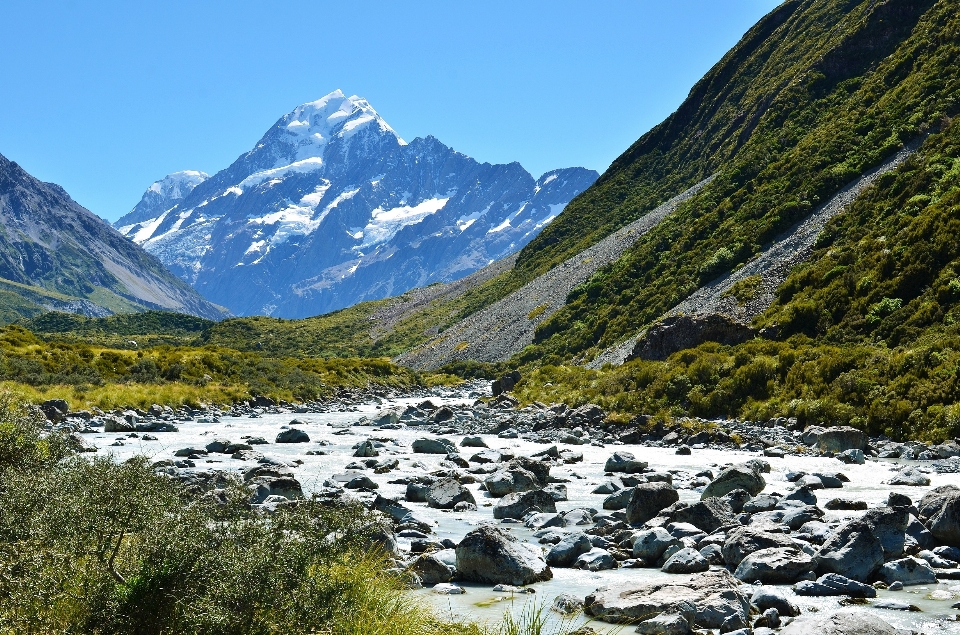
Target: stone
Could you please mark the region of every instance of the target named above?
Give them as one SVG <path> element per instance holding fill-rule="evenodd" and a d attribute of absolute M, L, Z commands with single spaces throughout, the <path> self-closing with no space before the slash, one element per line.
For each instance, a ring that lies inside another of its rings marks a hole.
<path fill-rule="evenodd" d="M 489 447 L 481 437 L 477 436 L 467 436 L 462 439 L 460 446 L 462 447 L 485 448 Z"/>
<path fill-rule="evenodd" d="M 532 509 L 542 512 L 556 513 L 556 503 L 551 495 L 542 490 L 534 490 L 526 492 L 509 494 L 499 500 L 493 509 L 493 518 L 498 519 L 512 518 L 517 519 L 522 519 L 526 512 Z"/>
<path fill-rule="evenodd" d="M 553 483 L 555 484 L 550 484 L 543 488 L 545 492 L 549 494 L 556 502 L 563 502 L 568 500 L 568 495 L 566 486 L 561 483 Z"/>
<path fill-rule="evenodd" d="M 428 586 L 432 586 L 436 584 L 449 582 L 452 580 L 455 570 L 442 561 L 438 556 L 436 552 L 424 554 L 417 557 L 410 566 L 410 569 L 420 577 L 423 585 Z"/>
<path fill-rule="evenodd" d="M 691 621 L 693 610 L 689 613 L 662 613 L 652 618 L 643 621 L 638 624 L 635 632 L 644 635 L 692 635 L 694 632 L 691 627 Z"/>
<path fill-rule="evenodd" d="M 901 631 L 883 620 L 862 611 L 847 610 L 839 612 L 829 616 L 810 621 L 793 622 L 780 631 L 780 635 L 902 635 Z"/>
<path fill-rule="evenodd" d="M 450 478 L 445 478 L 434 483 L 427 492 L 426 499 L 428 504 L 431 508 L 442 509 L 453 509 L 459 502 L 466 502 L 475 505 L 476 501 L 471 491 L 454 479 Z"/>
<path fill-rule="evenodd" d="M 910 486 L 929 486 L 931 481 L 929 477 L 912 467 L 908 467 L 900 471 L 887 482 L 891 485 Z"/>
<path fill-rule="evenodd" d="M 545 559 L 547 564 L 552 567 L 568 567 L 572 566 L 579 556 L 590 551 L 593 547 L 589 536 L 581 532 L 576 532 L 566 536 L 553 546 L 547 554 Z"/>
<path fill-rule="evenodd" d="M 682 548 L 667 559 L 661 568 L 661 570 L 667 573 L 678 574 L 695 573 L 709 570 L 710 565 L 706 558 L 698 551 L 692 548 Z"/>
<path fill-rule="evenodd" d="M 595 547 L 589 551 L 579 556 L 573 564 L 573 568 L 586 570 L 594 572 L 605 570 L 609 570 L 617 568 L 617 563 L 613 556 L 606 549 Z"/>
<path fill-rule="evenodd" d="M 865 462 L 865 457 L 863 451 L 859 449 L 849 449 L 851 450 L 846 450 L 835 455 L 835 458 L 846 464 L 852 464 L 863 465 Z"/>
<path fill-rule="evenodd" d="M 344 486 L 346 489 L 378 489 L 379 485 L 373 481 L 368 477 L 364 475 L 360 475 L 349 480 Z"/>
<path fill-rule="evenodd" d="M 372 441 L 368 439 L 360 443 L 353 455 L 354 457 L 369 458 L 379 456 L 379 452 Z"/>
<path fill-rule="evenodd" d="M 884 551 L 880 539 L 874 535 L 867 524 L 855 520 L 847 523 L 836 530 L 823 544 L 815 557 L 818 573 L 839 573 L 860 582 L 865 582 L 884 564 Z"/>
<path fill-rule="evenodd" d="M 125 419 L 121 417 L 113 415 L 105 415 L 103 419 L 104 432 L 109 433 L 119 432 L 122 433 L 131 432 L 135 431 L 135 425 L 129 422 Z"/>
<path fill-rule="evenodd" d="M 733 513 L 740 513 L 747 502 L 751 501 L 751 495 L 746 490 L 740 489 L 736 489 L 729 492 L 721 498 L 730 506 Z"/>
<path fill-rule="evenodd" d="M 781 616 L 788 616 L 795 617 L 801 614 L 800 608 L 786 597 L 781 590 L 764 586 L 760 586 L 753 594 L 750 600 L 751 604 L 757 607 L 761 612 L 771 608 L 776 609 Z"/>
<path fill-rule="evenodd" d="M 206 445 L 205 448 L 208 453 L 227 453 L 228 448 L 232 445 L 230 440 L 220 438 L 222 439 L 215 439 Z"/>
<path fill-rule="evenodd" d="M 701 500 L 725 495 L 736 489 L 744 489 L 752 496 L 758 495 L 766 485 L 765 480 L 758 470 L 753 469 L 746 465 L 737 465 L 722 470 L 717 476 L 705 489 L 701 496 Z"/>
<path fill-rule="evenodd" d="M 937 575 L 926 561 L 910 557 L 892 561 L 881 566 L 878 574 L 883 581 L 888 583 L 899 582 L 904 585 L 933 584 L 937 582 Z"/>
<path fill-rule="evenodd" d="M 837 596 L 844 595 L 859 598 L 871 598 L 876 597 L 876 590 L 873 586 L 856 581 L 836 573 L 829 573 L 819 577 L 816 581 L 805 581 L 797 582 L 794 586 L 794 590 L 797 595 L 810 596 Z"/>
<path fill-rule="evenodd" d="M 783 534 L 772 533 L 749 527 L 739 527 L 728 533 L 721 550 L 725 564 L 729 567 L 736 569 L 744 558 L 751 553 L 770 548 L 798 548 L 797 542 Z"/>
<path fill-rule="evenodd" d="M 954 546 L 960 546 L 960 488 L 950 485 L 935 488 L 922 497 L 918 504 L 919 518 L 924 521 L 931 534 L 941 543 Z"/>
<path fill-rule="evenodd" d="M 554 598 L 554 600 L 550 608 L 555 611 L 563 615 L 574 615 L 580 613 L 583 609 L 583 599 L 568 593 L 562 593 Z"/>
<path fill-rule="evenodd" d="M 280 432 L 275 439 L 275 443 L 305 443 L 310 441 L 309 435 L 303 431 L 295 428 L 290 428 Z"/>
<path fill-rule="evenodd" d="M 788 526 L 793 530 L 797 530 L 805 524 L 823 517 L 824 512 L 815 506 L 808 505 L 806 506 L 786 509 L 781 519 L 781 523 Z"/>
<path fill-rule="evenodd" d="M 805 486 L 801 486 L 782 499 L 788 501 L 799 501 L 806 505 L 817 505 L 817 498 L 811 489 Z"/>
<path fill-rule="evenodd" d="M 735 321 L 724 315 L 712 313 L 705 315 L 686 315 L 670 316 L 658 321 L 649 328 L 644 335 L 636 344 L 627 359 L 641 359 L 659 361 L 664 361 L 673 353 L 681 350 L 694 348 L 705 342 L 717 342 L 723 345 L 733 345 L 740 344 L 752 339 L 757 335 L 753 328 Z"/>
<path fill-rule="evenodd" d="M 652 615 L 677 612 L 683 603 L 695 607 L 692 621 L 697 628 L 719 629 L 728 619 L 735 617 L 745 624 L 750 611 L 749 600 L 728 571 L 718 569 L 700 573 L 654 580 L 624 582 L 599 588 L 584 598 L 585 612 L 590 616 L 612 623 L 635 623 Z"/>
<path fill-rule="evenodd" d="M 767 495 L 759 495 L 745 503 L 741 511 L 751 514 L 762 512 L 770 511 L 774 509 L 778 503 L 779 499 L 775 497 Z"/>
<path fill-rule="evenodd" d="M 535 548 L 527 545 L 506 532 L 494 526 L 484 525 L 467 533 L 456 547 L 456 568 L 461 579 L 469 581 L 493 584 L 501 584 L 524 585 L 551 579 L 553 575 L 550 568 Z"/>
<path fill-rule="evenodd" d="M 749 554 L 740 562 L 734 574 L 736 578 L 748 583 L 759 582 L 766 584 L 789 584 L 795 582 L 802 574 L 815 570 L 815 564 L 812 557 L 795 547 L 774 547 L 757 551 Z"/>
<path fill-rule="evenodd" d="M 869 439 L 865 433 L 855 428 L 847 426 L 837 426 L 825 429 L 818 435 L 817 443 L 821 452 L 828 452 L 841 453 L 853 449 L 862 451 L 866 450 Z"/>
<path fill-rule="evenodd" d="M 866 501 L 841 498 L 833 498 L 824 505 L 825 509 L 835 511 L 848 511 L 865 510 L 867 509 L 867 505 Z"/>
<path fill-rule="evenodd" d="M 633 557 L 641 559 L 647 562 L 657 562 L 670 547 L 682 548 L 684 544 L 681 540 L 673 536 L 663 527 L 656 527 L 651 529 L 639 532 L 634 535 L 632 550 Z"/>
<path fill-rule="evenodd" d="M 464 594 L 465 590 L 461 587 L 452 583 L 440 583 L 433 586 L 432 592 L 443 595 L 455 595 Z"/>
<path fill-rule="evenodd" d="M 486 490 L 494 497 L 501 497 L 511 493 L 520 492 L 544 488 L 548 483 L 550 466 L 548 464 L 523 457 L 518 457 L 510 461 L 484 480 Z"/>
<path fill-rule="evenodd" d="M 261 475 L 248 480 L 248 487 L 251 491 L 250 504 L 261 504 L 273 495 L 290 500 L 302 499 L 304 497 L 301 485 L 296 479 L 290 476 L 275 476 Z"/>
<path fill-rule="evenodd" d="M 626 516 L 628 524 L 641 525 L 655 517 L 664 509 L 679 501 L 679 495 L 673 487 L 664 482 L 655 482 L 653 483 L 643 483 L 633 488 L 630 498 L 626 506 Z"/>
<path fill-rule="evenodd" d="M 625 488 L 608 495 L 604 500 L 602 504 L 603 509 L 612 511 L 625 509 L 630 501 L 634 491 L 631 489 Z"/>
<path fill-rule="evenodd" d="M 456 445 L 450 440 L 443 438 L 429 439 L 431 438 L 418 438 L 411 443 L 411 448 L 414 453 L 433 454 L 440 454 L 445 455 L 453 453 L 457 453 Z"/>
<path fill-rule="evenodd" d="M 645 462 L 636 460 L 635 456 L 631 452 L 618 451 L 608 458 L 604 466 L 604 472 L 622 472 L 630 474 L 639 473 L 646 469 L 648 464 Z"/>
<path fill-rule="evenodd" d="M 455 414 L 452 409 L 446 406 L 442 406 L 434 411 L 433 415 L 431 416 L 431 420 L 435 422 L 440 423 L 450 420 L 454 418 Z"/>
<path fill-rule="evenodd" d="M 739 524 L 727 501 L 721 498 L 710 498 L 691 505 L 683 502 L 678 502 L 663 510 L 656 519 L 651 519 L 650 523 L 660 519 L 665 519 L 663 524 L 683 522 L 692 524 L 705 533 L 711 533 L 724 526 L 728 525 Z"/>
<path fill-rule="evenodd" d="M 204 449 L 195 448 L 191 447 L 188 447 L 177 450 L 174 454 L 175 457 L 188 457 L 196 455 L 206 455 L 209 453 Z"/>

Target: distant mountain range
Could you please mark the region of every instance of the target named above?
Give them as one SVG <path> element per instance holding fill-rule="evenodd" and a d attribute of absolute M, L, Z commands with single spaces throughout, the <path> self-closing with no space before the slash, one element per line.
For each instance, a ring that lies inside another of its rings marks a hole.
<path fill-rule="evenodd" d="M 311 316 L 370 300 L 396 295 L 416 287 L 458 279 L 522 248 L 574 198 L 597 179 L 597 172 L 579 167 L 553 170 L 536 179 L 517 163 L 498 165 L 477 162 L 429 136 L 406 143 L 364 99 L 337 91 L 284 115 L 251 150 L 211 178 L 201 172 L 177 172 L 153 184 L 133 210 L 114 224 L 120 232 L 145 248 L 206 297 L 240 315 L 263 314 L 288 318 Z"/>
<path fill-rule="evenodd" d="M 40 182 L 17 164 L 0 155 L 0 323 L 52 310 L 58 310 L 98 317 L 120 312 L 151 310 L 170 310 L 215 319 L 224 318 L 227 312 L 205 300 L 187 284 L 171 274 L 160 261 L 116 232 L 109 224 L 78 204 L 58 185 Z"/>

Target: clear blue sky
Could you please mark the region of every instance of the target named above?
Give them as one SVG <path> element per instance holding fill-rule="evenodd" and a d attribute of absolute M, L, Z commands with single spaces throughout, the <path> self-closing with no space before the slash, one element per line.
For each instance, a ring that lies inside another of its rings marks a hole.
<path fill-rule="evenodd" d="M 536 176 L 551 168 L 581 165 L 602 171 L 632 142 L 676 108 L 692 86 L 778 0 L 483 1 L 249 2 L 185 2 L 4 0 L 0 7 L 0 152 L 39 178 L 61 184 L 78 202 L 111 221 L 131 209 L 151 182 L 173 171 L 194 168 L 214 174 L 249 149 L 275 121 L 301 103 L 316 99 L 337 88 L 365 97 L 405 140 L 429 134 L 482 162 L 519 162 Z"/>

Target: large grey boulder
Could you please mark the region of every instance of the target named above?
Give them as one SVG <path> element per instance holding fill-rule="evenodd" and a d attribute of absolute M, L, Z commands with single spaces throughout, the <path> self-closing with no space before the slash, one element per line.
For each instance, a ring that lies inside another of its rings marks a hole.
<path fill-rule="evenodd" d="M 679 550 L 669 557 L 660 569 L 666 573 L 679 574 L 697 573 L 709 570 L 709 562 L 695 549 L 687 547 Z"/>
<path fill-rule="evenodd" d="M 836 573 L 830 573 L 822 576 L 815 581 L 802 581 L 794 584 L 794 590 L 797 595 L 810 596 L 838 596 L 843 595 L 860 598 L 871 598 L 876 597 L 876 590 L 873 586 L 856 581 Z"/>
<path fill-rule="evenodd" d="M 534 546 L 526 544 L 504 531 L 494 526 L 484 525 L 468 533 L 456 547 L 456 568 L 461 579 L 469 581 L 491 584 L 501 584 L 524 585 L 551 579 L 553 574 L 550 568 Z"/>
<path fill-rule="evenodd" d="M 573 564 L 573 568 L 586 570 L 594 572 L 598 571 L 609 570 L 617 568 L 617 563 L 614 557 L 607 550 L 600 548 L 592 548 L 591 550 L 579 556 Z"/>
<path fill-rule="evenodd" d="M 638 461 L 632 453 L 623 451 L 618 451 L 606 460 L 604 467 L 604 472 L 621 472 L 630 474 L 642 472 L 648 466 L 647 462 Z"/>
<path fill-rule="evenodd" d="M 642 531 L 634 535 L 632 554 L 634 558 L 638 558 L 650 563 L 656 563 L 668 549 L 673 547 L 682 548 L 684 543 L 679 539 L 673 536 L 664 527 L 655 527 L 648 530 Z"/>
<path fill-rule="evenodd" d="M 936 574 L 927 562 L 910 557 L 888 562 L 881 567 L 878 574 L 885 583 L 901 582 L 904 586 L 923 584 L 934 584 L 938 581 Z"/>
<path fill-rule="evenodd" d="M 306 443 L 310 441 L 309 435 L 303 431 L 295 428 L 289 428 L 278 433 L 275 440 L 276 443 Z"/>
<path fill-rule="evenodd" d="M 834 614 L 830 616 L 810 621 L 794 621 L 779 632 L 781 635 L 902 635 L 902 631 L 892 626 L 888 623 L 868 613 L 862 611 L 846 610 Z"/>
<path fill-rule="evenodd" d="M 612 623 L 634 623 L 662 613 L 677 613 L 684 602 L 695 607 L 694 623 L 697 627 L 717 629 L 732 617 L 746 624 L 750 610 L 749 599 L 742 591 L 736 580 L 726 570 L 711 570 L 706 572 L 656 580 L 626 582 L 602 587 L 585 597 L 585 612 L 590 616 Z"/>
<path fill-rule="evenodd" d="M 602 508 L 605 510 L 612 511 L 621 510 L 626 508 L 632 496 L 633 492 L 631 488 L 625 488 L 614 492 L 606 496 L 602 504 Z"/>
<path fill-rule="evenodd" d="M 837 573 L 864 583 L 884 564 L 884 552 L 882 543 L 867 524 L 854 520 L 838 528 L 823 544 L 815 557 L 818 573 Z"/>
<path fill-rule="evenodd" d="M 728 533 L 721 550 L 724 562 L 727 566 L 735 569 L 747 555 L 767 548 L 798 548 L 797 542 L 784 534 L 768 532 L 749 527 L 740 527 Z"/>
<path fill-rule="evenodd" d="M 436 551 L 432 553 L 423 554 L 416 558 L 410 566 L 410 569 L 420 577 L 421 581 L 424 586 L 432 586 L 439 583 L 451 582 L 456 570 L 444 562 Z"/>
<path fill-rule="evenodd" d="M 576 532 L 566 536 L 553 546 L 547 554 L 545 559 L 547 564 L 552 567 L 568 567 L 572 566 L 579 556 L 592 550 L 592 543 L 589 536 L 581 532 Z"/>
<path fill-rule="evenodd" d="M 750 465 L 744 464 L 729 467 L 721 471 L 714 480 L 708 484 L 701 496 L 702 501 L 709 498 L 723 496 L 736 489 L 746 490 L 752 496 L 756 496 L 765 488 L 766 482 L 759 470 Z"/>
<path fill-rule="evenodd" d="M 766 584 L 789 584 L 795 582 L 801 575 L 814 570 L 815 565 L 812 557 L 797 548 L 791 547 L 775 547 L 760 550 L 749 554 L 739 563 L 734 575 L 737 579 L 750 583 L 759 582 Z"/>
<path fill-rule="evenodd" d="M 960 489 L 951 485 L 936 488 L 925 495 L 918 504 L 919 518 L 925 521 L 930 532 L 937 541 L 952 546 L 960 546 Z"/>
<path fill-rule="evenodd" d="M 627 522 L 631 524 L 640 525 L 655 517 L 664 509 L 677 502 L 679 498 L 677 491 L 670 485 L 664 482 L 655 482 L 651 483 L 641 483 L 633 489 L 626 507 Z"/>
<path fill-rule="evenodd" d="M 801 614 L 800 608 L 786 597 L 781 590 L 767 586 L 759 586 L 754 592 L 750 599 L 752 605 L 756 606 L 761 612 L 771 608 L 775 608 L 781 616 L 788 616 L 795 617 Z"/>
<path fill-rule="evenodd" d="M 657 518 L 647 521 L 649 525 L 657 524 L 662 525 L 673 523 L 688 523 L 707 533 L 712 533 L 723 526 L 739 524 L 733 513 L 728 501 L 722 498 L 710 498 L 691 505 L 684 502 L 678 502 L 661 511 Z"/>
<path fill-rule="evenodd" d="M 373 441 L 368 439 L 359 444 L 353 455 L 354 457 L 363 458 L 379 457 L 379 452 L 376 448 Z"/>
<path fill-rule="evenodd" d="M 542 490 L 533 490 L 526 492 L 509 494 L 498 501 L 493 510 L 493 518 L 498 519 L 510 518 L 517 519 L 522 519 L 525 513 L 534 508 L 542 512 L 557 513 L 555 499 L 548 493 Z"/>
<path fill-rule="evenodd" d="M 857 522 L 868 527 L 873 534 L 879 538 L 884 552 L 885 561 L 898 558 L 904 554 L 905 542 L 905 536 L 911 517 L 907 507 L 880 507 L 868 510 Z"/>
<path fill-rule="evenodd" d="M 470 490 L 454 479 L 450 478 L 445 478 L 434 483 L 427 492 L 426 499 L 429 507 L 439 509 L 453 509 L 456 504 L 462 502 L 466 502 L 476 504 L 475 499 Z"/>
<path fill-rule="evenodd" d="M 411 444 L 411 448 L 414 453 L 435 454 L 441 454 L 445 455 L 458 452 L 456 445 L 450 440 L 443 438 L 438 438 L 434 439 L 428 438 L 418 438 Z"/>
<path fill-rule="evenodd" d="M 504 465 L 484 480 L 485 487 L 492 497 L 500 497 L 512 493 L 544 488 L 548 483 L 550 466 L 546 463 L 523 457 L 517 457 Z"/>
<path fill-rule="evenodd" d="M 822 452 L 831 452 L 838 453 L 850 450 L 858 450 L 863 451 L 866 449 L 869 438 L 865 433 L 855 428 L 847 426 L 837 426 L 828 428 L 822 431 L 817 438 L 817 444 Z"/>
<path fill-rule="evenodd" d="M 896 473 L 888 482 L 890 485 L 909 486 L 929 486 L 931 481 L 929 477 L 914 467 L 907 467 Z"/>

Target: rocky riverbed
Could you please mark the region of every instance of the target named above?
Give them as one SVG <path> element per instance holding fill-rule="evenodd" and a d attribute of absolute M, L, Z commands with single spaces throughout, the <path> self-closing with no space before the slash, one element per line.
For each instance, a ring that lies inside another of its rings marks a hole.
<path fill-rule="evenodd" d="M 960 468 L 960 445 L 953 441 L 936 447 L 868 437 L 851 428 L 800 428 L 795 421 L 723 422 L 687 421 L 671 428 L 640 416 L 627 426 L 611 424 L 597 406 L 534 405 L 520 410 L 507 394 L 482 404 L 490 394 L 490 383 L 407 394 L 343 395 L 333 402 L 294 406 L 262 399 L 229 409 L 65 413 L 65 404 L 43 404 L 52 426 L 73 432 L 77 448 L 126 458 L 146 454 L 161 472 L 215 496 L 229 474 L 242 478 L 265 513 L 302 496 L 351 497 L 382 513 L 388 525 L 380 541 L 393 551 L 396 569 L 410 582 L 412 592 L 443 611 L 495 621 L 506 611 L 544 604 L 555 621 L 582 609 L 595 632 L 701 633 L 960 633 Z"/>

